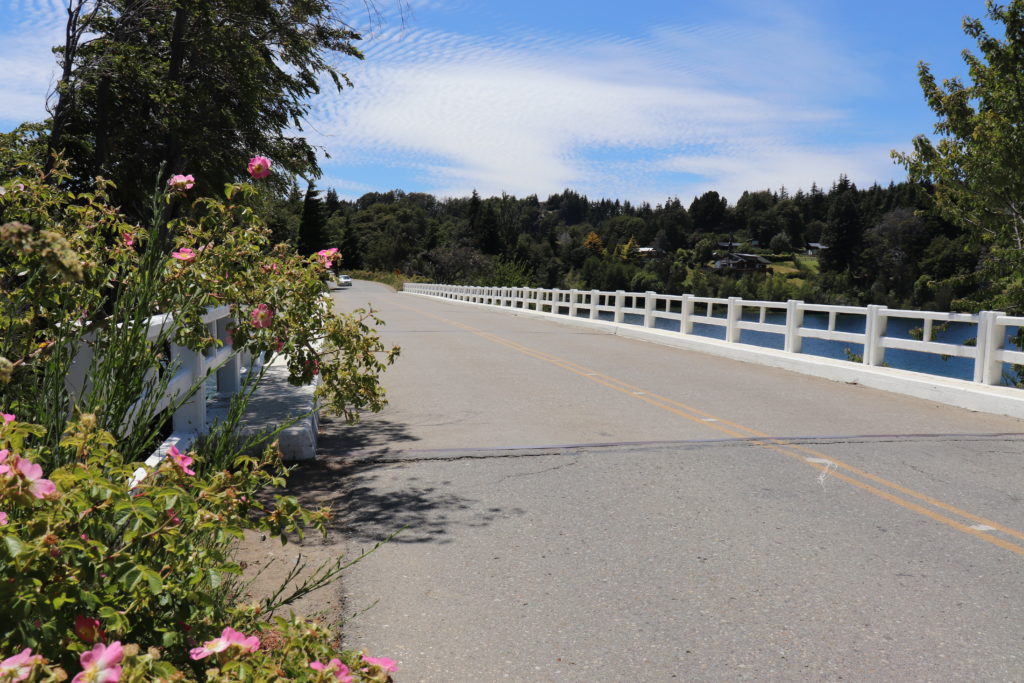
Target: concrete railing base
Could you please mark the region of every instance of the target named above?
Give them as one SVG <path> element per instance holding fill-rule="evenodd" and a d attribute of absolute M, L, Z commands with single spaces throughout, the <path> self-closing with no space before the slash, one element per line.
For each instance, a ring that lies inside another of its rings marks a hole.
<path fill-rule="evenodd" d="M 319 422 L 319 413 L 315 406 L 314 393 L 319 382 L 317 377 L 311 385 L 297 386 L 288 383 L 287 358 L 278 355 L 267 367 L 261 383 L 250 399 L 239 426 L 241 438 L 249 438 L 262 433 L 268 433 L 297 416 L 301 416 L 295 423 L 280 431 L 276 437 L 282 457 L 286 462 L 310 460 L 316 456 Z M 145 462 L 149 467 L 156 467 L 173 445 L 183 452 L 193 445 L 199 435 L 194 432 L 173 432 Z M 225 419 L 229 408 L 230 397 L 218 396 L 207 403 L 205 433 L 216 423 Z M 256 447 L 261 449 L 267 445 L 265 440 Z"/>

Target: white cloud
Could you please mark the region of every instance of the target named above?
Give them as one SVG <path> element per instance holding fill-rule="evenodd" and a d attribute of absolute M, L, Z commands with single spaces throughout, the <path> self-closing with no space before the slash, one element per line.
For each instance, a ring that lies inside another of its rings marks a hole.
<path fill-rule="evenodd" d="M 56 68 L 56 58 L 51 47 L 63 41 L 64 10 L 60 0 L 14 0 L 1 10 L 0 49 L 0 121 L 8 121 L 14 124 L 30 120 L 40 120 L 46 117 L 45 100 L 53 85 Z"/>
<path fill-rule="evenodd" d="M 347 196 L 395 187 L 457 197 L 477 188 L 481 193 L 546 194 L 569 186 L 589 195 L 656 201 L 675 195 L 685 199 L 712 188 L 734 200 L 742 190 L 829 184 L 842 172 L 861 184 L 895 177 L 886 151 L 904 140 L 843 146 L 828 138 L 852 127 L 841 98 L 875 88 L 874 79 L 841 51 L 813 21 L 783 4 L 738 0 L 729 20 L 710 25 L 653 24 L 645 36 L 598 33 L 571 35 L 498 27 L 489 35 L 470 35 L 417 27 L 418 18 L 456 0 L 415 0 L 405 28 L 390 4 L 364 46 L 366 61 L 340 63 L 357 85 L 337 95 L 328 87 L 314 101 L 306 134 L 330 153 L 319 187 L 334 187 Z M 64 15 L 59 0 L 0 0 L 0 120 L 12 123 L 45 117 L 44 100 L 53 83 L 55 59 L 49 48 L 61 40 Z M 382 187 L 350 175 L 370 166 L 378 178 L 392 168 L 397 180 Z"/>
<path fill-rule="evenodd" d="M 760 25 L 674 26 L 654 27 L 647 37 L 510 35 L 493 38 L 414 29 L 383 31 L 367 50 L 367 62 L 347 69 L 358 86 L 339 95 L 328 93 L 315 103 L 313 122 L 325 135 L 317 141 L 331 150 L 335 170 L 373 158 L 416 171 L 422 182 L 407 189 L 462 196 L 477 188 L 481 193 L 540 194 L 571 187 L 591 195 L 654 201 L 673 195 L 684 197 L 711 189 L 730 190 L 827 185 L 843 172 L 861 184 L 891 177 L 885 144 L 823 150 L 814 140 L 830 126 L 844 123 L 844 111 L 828 103 L 841 83 L 843 90 L 871 88 L 872 79 L 813 36 L 813 25 L 798 15 L 781 13 L 781 18 Z"/>

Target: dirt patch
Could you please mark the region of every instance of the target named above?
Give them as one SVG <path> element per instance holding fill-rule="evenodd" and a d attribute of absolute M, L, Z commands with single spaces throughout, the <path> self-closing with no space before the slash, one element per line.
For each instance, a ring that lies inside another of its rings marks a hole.
<path fill-rule="evenodd" d="M 295 464 L 283 490 L 269 490 L 262 493 L 270 502 L 275 494 L 295 496 L 305 508 L 327 507 L 332 511 L 326 537 L 313 529 L 302 539 L 291 539 L 283 546 L 279 540 L 251 530 L 235 546 L 234 557 L 243 567 L 243 582 L 247 583 L 242 602 L 259 602 L 284 587 L 284 594 L 289 593 L 319 567 L 342 558 L 352 560 L 369 547 L 364 543 L 350 542 L 346 535 L 346 527 L 352 516 L 351 503 L 354 476 L 367 467 L 365 425 L 349 426 L 341 419 L 325 416 L 321 420 L 320 446 L 316 459 Z M 308 594 L 278 611 L 278 615 L 286 616 L 290 613 L 319 620 L 341 633 L 341 627 L 354 610 L 348 610 L 343 573 L 338 580 Z M 363 457 L 355 461 L 346 456 L 354 448 L 359 449 Z M 394 435 L 382 435 L 378 424 L 372 431 L 379 438 L 390 440 Z"/>

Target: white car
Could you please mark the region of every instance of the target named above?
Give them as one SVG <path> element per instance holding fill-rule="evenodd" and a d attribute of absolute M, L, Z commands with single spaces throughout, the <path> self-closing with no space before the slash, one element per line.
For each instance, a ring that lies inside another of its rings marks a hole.
<path fill-rule="evenodd" d="M 347 274 L 342 274 L 337 277 L 337 283 L 339 287 L 348 287 L 352 286 L 352 279 Z"/>

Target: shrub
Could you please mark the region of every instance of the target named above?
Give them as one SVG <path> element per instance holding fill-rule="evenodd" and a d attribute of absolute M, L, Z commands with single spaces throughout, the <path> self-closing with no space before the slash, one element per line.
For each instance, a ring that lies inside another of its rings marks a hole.
<path fill-rule="evenodd" d="M 154 197 L 151 225 L 132 225 L 108 202 L 103 179 L 88 193 L 66 190 L 61 162 L 50 173 L 21 162 L 0 170 L 0 323 L 5 331 L 0 346 L 0 610 L 6 616 L 0 628 L 0 680 L 58 680 L 67 672 L 79 672 L 74 680 L 340 680 L 342 664 L 359 680 L 387 680 L 392 663 L 338 650 L 327 630 L 301 619 L 267 619 L 301 594 L 334 579 L 351 562 L 341 559 L 317 568 L 303 586 L 254 605 L 239 604 L 240 570 L 230 557 L 230 544 L 246 529 L 259 529 L 282 540 L 324 527 L 329 512 L 303 510 L 293 497 L 277 496 L 265 503 L 258 492 L 283 485 L 286 472 L 273 443 L 255 456 L 235 432 L 236 421 L 261 375 L 252 373 L 225 421 L 188 454 L 174 450 L 155 468 L 142 465 L 159 441 L 169 411 L 158 411 L 156 397 L 166 390 L 177 368 L 167 362 L 167 343 L 202 351 L 223 344 L 200 320 L 207 307 L 227 304 L 234 320 L 232 346 L 266 357 L 287 352 L 291 381 L 304 384 L 319 374 L 321 403 L 354 421 L 360 410 L 379 410 L 385 402 L 378 375 L 398 352 L 386 349 L 372 328 L 372 311 L 339 316 L 330 311 L 325 283 L 335 253 L 302 259 L 285 246 L 269 244 L 269 233 L 250 205 L 258 189 L 250 183 L 229 183 L 222 198 L 188 200 L 189 176 L 174 176 Z M 87 364 L 87 382 L 77 389 L 64 382 L 76 359 Z M 171 312 L 174 322 L 150 335 L 152 317 Z M 202 387 L 199 381 L 174 399 L 170 411 Z M 11 160 L 15 152 L 4 148 L 0 160 Z"/>

